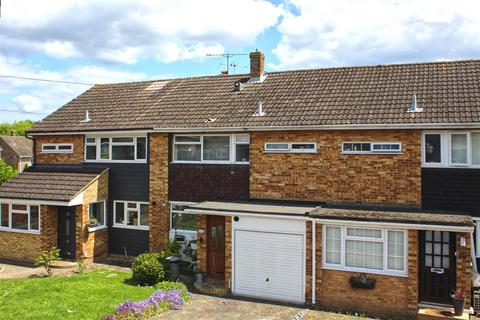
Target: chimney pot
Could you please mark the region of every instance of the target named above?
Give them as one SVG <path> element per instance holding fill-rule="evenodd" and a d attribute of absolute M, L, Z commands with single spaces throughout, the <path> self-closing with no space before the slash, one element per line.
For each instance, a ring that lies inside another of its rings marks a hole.
<path fill-rule="evenodd" d="M 250 80 L 254 82 L 260 82 L 263 80 L 264 74 L 264 62 L 265 58 L 264 54 L 257 49 L 256 51 L 250 53 L 249 58 L 250 56 Z"/>

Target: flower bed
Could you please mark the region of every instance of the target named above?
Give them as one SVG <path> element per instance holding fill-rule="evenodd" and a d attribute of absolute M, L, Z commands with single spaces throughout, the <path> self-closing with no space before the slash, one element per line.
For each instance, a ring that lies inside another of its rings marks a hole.
<path fill-rule="evenodd" d="M 126 301 L 118 306 L 115 312 L 104 317 L 103 320 L 123 320 L 146 319 L 157 315 L 167 310 L 172 309 L 176 310 L 180 309 L 185 302 L 190 298 L 186 290 L 172 289 L 174 290 L 162 291 L 158 291 L 154 293 L 148 298 L 144 300 L 135 302 L 133 301 Z"/>

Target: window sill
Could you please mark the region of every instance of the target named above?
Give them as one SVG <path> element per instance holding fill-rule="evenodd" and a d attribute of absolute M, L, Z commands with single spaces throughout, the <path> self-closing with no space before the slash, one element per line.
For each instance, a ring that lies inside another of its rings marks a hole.
<path fill-rule="evenodd" d="M 20 233 L 25 234 L 40 235 L 41 233 L 40 231 L 28 230 L 12 229 L 10 228 L 0 227 L 0 232 L 5 232 Z"/>
<path fill-rule="evenodd" d="M 95 232 L 101 230 L 107 229 L 108 227 L 104 225 L 100 226 L 92 227 L 88 227 L 88 232 Z"/>
<path fill-rule="evenodd" d="M 319 152 L 317 151 L 298 151 L 280 150 L 263 150 L 263 153 L 270 154 L 277 154 L 281 153 L 290 154 L 316 154 Z"/>
<path fill-rule="evenodd" d="M 210 164 L 216 164 L 235 165 L 248 165 L 251 163 L 247 162 L 239 162 L 219 161 L 177 161 L 172 161 L 171 164 L 195 164 L 199 165 Z"/>
<path fill-rule="evenodd" d="M 44 154 L 71 154 L 74 152 L 72 151 L 42 151 L 39 153 Z"/>
<path fill-rule="evenodd" d="M 148 231 L 149 229 L 149 227 L 147 226 L 131 226 L 125 225 L 115 224 L 112 226 L 113 228 L 126 229 L 139 230 Z"/>
<path fill-rule="evenodd" d="M 175 229 L 171 228 L 170 231 L 170 233 L 174 233 L 176 232 L 180 233 L 197 234 L 197 230 L 191 230 L 179 229 Z"/>
<path fill-rule="evenodd" d="M 84 163 L 142 163 L 144 164 L 148 162 L 145 160 L 88 160 L 84 159 Z"/>
<path fill-rule="evenodd" d="M 399 272 L 380 270 L 365 269 L 359 268 L 355 268 L 339 266 L 329 265 L 323 264 L 322 267 L 323 269 L 341 271 L 345 271 L 347 272 L 358 273 L 375 274 L 385 276 L 406 277 L 408 276 L 408 274 L 404 272 Z"/>
<path fill-rule="evenodd" d="M 405 153 L 403 152 L 340 152 L 340 154 L 345 155 L 401 155 Z"/>

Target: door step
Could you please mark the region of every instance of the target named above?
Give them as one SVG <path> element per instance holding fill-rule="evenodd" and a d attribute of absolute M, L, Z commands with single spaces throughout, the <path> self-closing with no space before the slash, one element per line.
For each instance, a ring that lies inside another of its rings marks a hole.
<path fill-rule="evenodd" d="M 432 320 L 451 319 L 468 320 L 470 315 L 469 316 L 468 310 L 464 310 L 464 311 L 463 315 L 459 316 L 455 316 L 453 312 L 453 308 L 440 308 L 442 309 L 429 307 L 430 308 L 424 308 L 420 307 L 417 312 L 417 320 Z"/>

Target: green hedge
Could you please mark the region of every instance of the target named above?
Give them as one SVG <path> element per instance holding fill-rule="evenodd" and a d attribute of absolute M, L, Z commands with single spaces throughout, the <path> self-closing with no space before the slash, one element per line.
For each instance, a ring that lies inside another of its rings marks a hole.
<path fill-rule="evenodd" d="M 132 265 L 132 278 L 138 285 L 145 286 L 154 286 L 161 281 L 165 280 L 166 276 L 166 272 L 167 264 L 166 255 L 162 252 L 160 253 L 144 253 L 136 257 Z"/>

